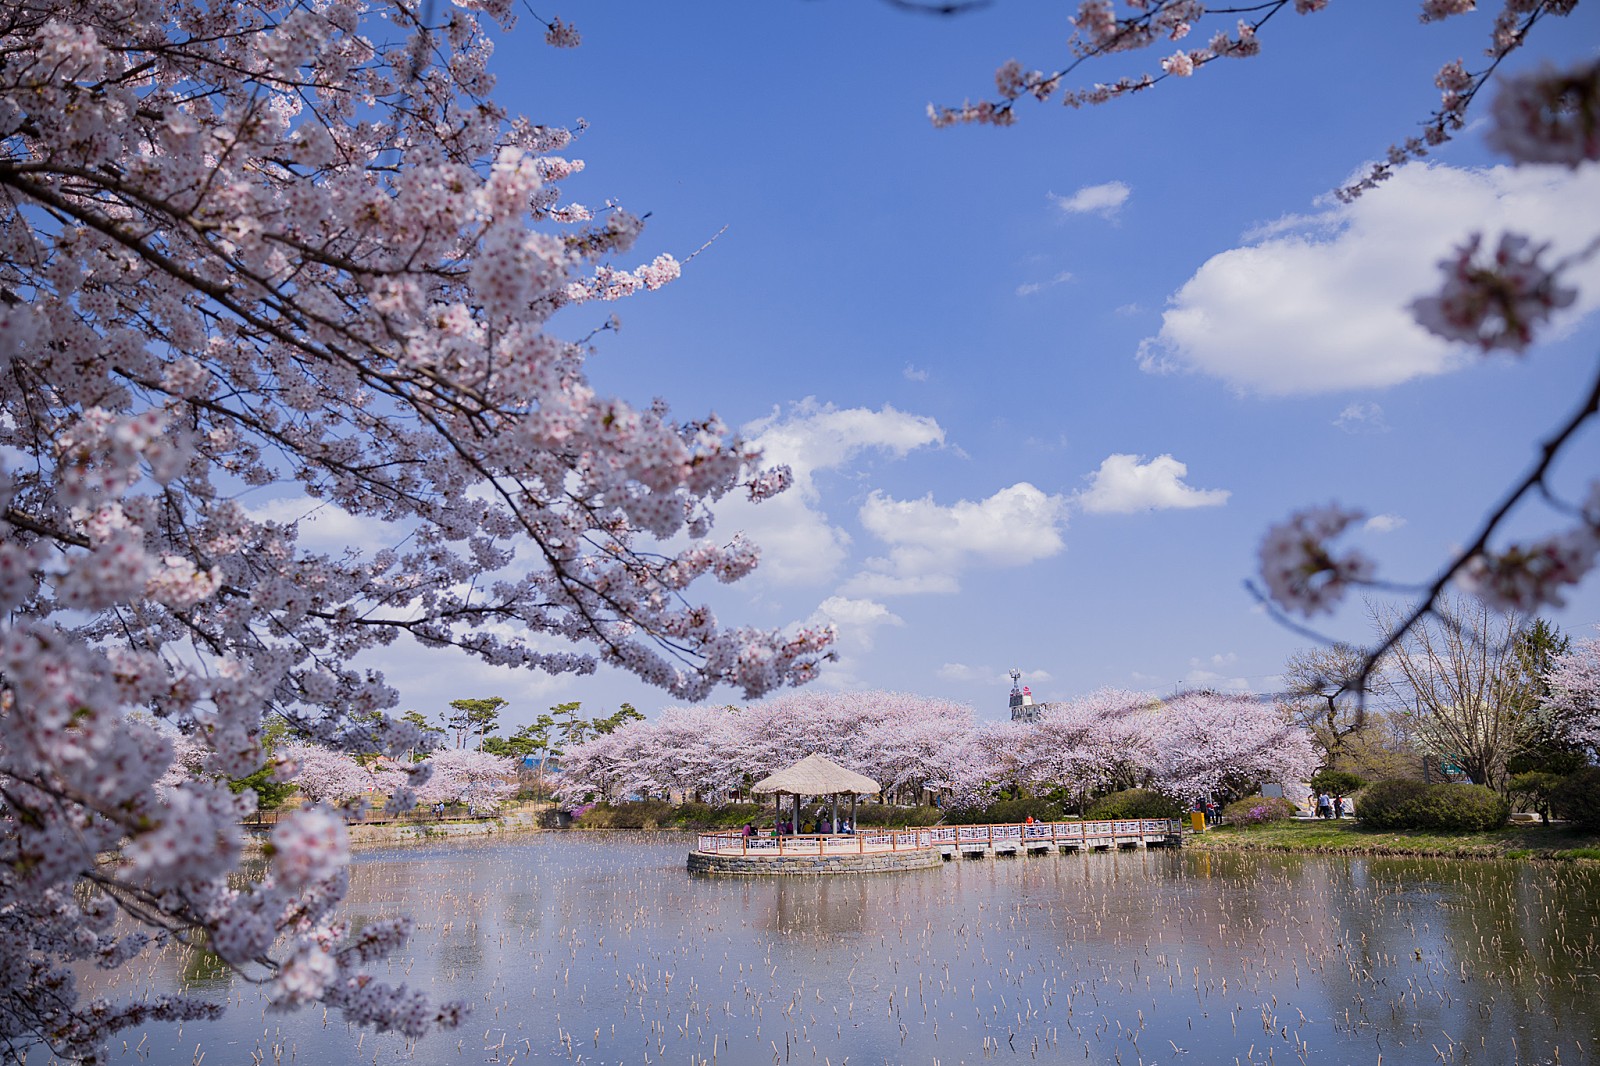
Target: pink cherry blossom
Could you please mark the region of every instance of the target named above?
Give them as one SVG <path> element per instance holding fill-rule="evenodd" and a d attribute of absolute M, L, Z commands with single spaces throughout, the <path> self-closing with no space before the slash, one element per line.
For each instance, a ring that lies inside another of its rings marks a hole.
<path fill-rule="evenodd" d="M 757 565 L 755 545 L 712 535 L 714 505 L 733 491 L 764 498 L 789 482 L 713 416 L 686 418 L 599 392 L 586 377 L 587 348 L 546 330 L 552 315 L 579 302 L 647 295 L 679 277 L 682 263 L 663 247 L 639 251 L 643 222 L 614 204 L 587 206 L 562 194 L 585 173 L 567 130 L 507 114 L 493 99 L 492 35 L 516 16 L 509 0 L 418 7 L 389 0 L 269 1 L 244 6 L 47 0 L 11 10 L 0 32 L 6 225 L 0 231 L 0 315 L 0 678 L 0 778 L 9 811 L 0 839 L 28 873 L 0 885 L 0 908 L 30 934 L 0 941 L 0 1040 L 90 1059 L 118 1028 L 215 1012 L 189 999 L 86 1006 L 52 976 L 80 955 L 85 912 L 59 900 L 97 897 L 108 880 L 132 917 L 211 939 L 231 962 L 269 969 L 281 1006 L 320 1000 L 354 1021 L 418 1035 L 465 1012 L 362 973 L 374 950 L 403 938 L 403 923 L 376 940 L 346 941 L 329 917 L 342 895 L 343 814 L 378 792 L 402 809 L 428 789 L 492 805 L 510 786 L 505 765 L 404 764 L 418 730 L 386 716 L 400 697 L 362 658 L 402 636 L 494 665 L 581 676 L 605 661 L 687 700 L 731 684 L 750 698 L 811 678 L 831 653 L 832 629 L 724 626 L 693 594 L 696 579 L 736 580 Z M 254 811 L 254 794 L 227 787 L 264 766 L 264 716 L 287 722 L 298 742 L 273 760 L 315 805 L 281 824 L 270 883 L 238 888 L 239 821 Z M 301 545 L 298 524 L 253 515 L 241 499 L 328 507 L 387 535 L 388 547 L 327 557 Z M 550 45 L 576 46 L 577 31 L 559 19 L 543 24 Z M 106 957 L 131 958 L 145 941 L 113 938 Z"/>
<path fill-rule="evenodd" d="M 1547 65 L 1536 72 L 1505 78 L 1490 110 L 1493 124 L 1486 138 L 1490 145 L 1520 163 L 1559 163 L 1573 168 L 1585 161 L 1600 159 L 1600 59 L 1564 71 Z"/>
<path fill-rule="evenodd" d="M 1573 304 L 1577 291 L 1558 282 L 1561 264 L 1549 270 L 1539 262 L 1549 245 L 1534 245 L 1525 235 L 1504 233 L 1492 258 L 1486 262 L 1479 258 L 1481 235 L 1475 234 L 1449 259 L 1439 261 L 1447 279 L 1438 295 L 1416 299 L 1411 306 L 1417 321 L 1431 332 L 1451 340 L 1470 342 L 1485 351 L 1503 347 L 1521 353 L 1532 340 L 1536 329 L 1557 310 Z"/>
<path fill-rule="evenodd" d="M 1350 585 L 1370 581 L 1375 570 L 1371 560 L 1355 550 L 1335 557 L 1328 543 L 1364 515 L 1331 505 L 1299 511 L 1268 531 L 1259 550 L 1260 572 L 1271 599 L 1283 608 L 1307 615 L 1331 613 Z"/>
<path fill-rule="evenodd" d="M 1558 658 L 1543 678 L 1548 688 L 1548 695 L 1544 701 L 1543 710 L 1552 716 L 1559 732 L 1567 738 L 1595 749 L 1600 749 L 1600 638 L 1590 637 L 1575 642 L 1569 651 Z"/>

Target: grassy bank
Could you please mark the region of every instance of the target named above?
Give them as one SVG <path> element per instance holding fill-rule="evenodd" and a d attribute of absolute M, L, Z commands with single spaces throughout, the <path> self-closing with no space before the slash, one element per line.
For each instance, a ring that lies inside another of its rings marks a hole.
<path fill-rule="evenodd" d="M 1518 824 L 1487 832 L 1448 832 L 1417 830 L 1393 831 L 1368 830 L 1353 820 L 1297 820 L 1244 828 L 1222 826 L 1185 838 L 1186 847 L 1219 851 L 1269 851 L 1326 854 L 1353 854 L 1469 858 L 1490 858 L 1600 861 L 1600 834 L 1553 826 Z"/>

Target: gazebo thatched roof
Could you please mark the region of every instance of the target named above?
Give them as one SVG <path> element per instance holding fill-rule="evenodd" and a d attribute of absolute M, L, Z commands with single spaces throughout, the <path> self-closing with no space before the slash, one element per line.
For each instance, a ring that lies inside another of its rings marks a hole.
<path fill-rule="evenodd" d="M 842 767 L 819 754 L 812 754 L 787 769 L 772 774 L 750 787 L 752 792 L 819 796 L 837 794 L 874 795 L 881 791 L 879 785 L 870 778 Z"/>

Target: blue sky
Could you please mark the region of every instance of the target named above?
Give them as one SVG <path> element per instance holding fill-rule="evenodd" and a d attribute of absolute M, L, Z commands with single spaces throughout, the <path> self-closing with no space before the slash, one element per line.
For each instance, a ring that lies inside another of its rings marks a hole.
<path fill-rule="evenodd" d="M 1062 699 L 1106 685 L 1166 692 L 1191 683 L 1271 691 L 1287 654 L 1307 642 L 1262 614 L 1244 590 L 1263 530 L 1295 509 L 1335 499 L 1383 517 L 1353 539 L 1397 582 L 1425 579 L 1534 457 L 1534 442 L 1572 409 L 1595 367 L 1600 270 L 1584 267 L 1579 307 L 1524 359 L 1479 359 L 1430 340 L 1404 314 L 1408 300 L 1437 286 L 1433 264 L 1474 229 L 1522 228 L 1569 250 L 1600 232 L 1597 170 L 1497 169 L 1476 128 L 1350 208 L 1327 194 L 1421 122 L 1438 102 L 1432 75 L 1457 56 L 1478 64 L 1492 12 L 1423 27 L 1412 3 L 1335 3 L 1318 16 L 1279 15 L 1264 33 L 1260 58 L 1210 64 L 1191 79 L 1100 108 L 1022 107 L 1017 127 L 933 129 L 924 107 L 986 96 L 1003 60 L 1048 69 L 1065 59 L 1071 5 L 1009 2 L 948 19 L 907 14 L 887 4 L 772 0 L 766 3 L 590 4 L 537 12 L 574 22 L 585 40 L 576 51 L 547 49 L 529 18 L 497 47 L 498 99 L 540 123 L 589 123 L 569 153 L 588 166 L 562 188 L 565 199 L 650 213 L 645 237 L 621 266 L 708 246 L 670 287 L 613 305 L 576 309 L 555 325 L 577 337 L 616 311 L 622 330 L 602 336 L 590 371 L 597 386 L 642 403 L 660 394 L 684 417 L 714 411 L 797 469 L 797 489 L 760 509 L 741 504 L 719 514 L 719 534 L 745 529 L 765 548 L 762 570 L 737 586 L 701 590 L 725 622 L 773 625 L 827 616 L 839 624 L 841 660 L 817 684 L 917 692 L 970 702 L 985 718 L 1004 714 L 1007 668 L 1023 669 L 1040 698 Z M 513 724 L 569 698 L 597 713 L 627 699 L 648 714 L 671 701 L 619 673 L 545 679 L 407 651 L 378 659 L 409 706 L 434 715 L 453 697 L 505 695 Z M 1585 55 L 1600 43 L 1600 19 L 1592 4 L 1549 24 L 1510 69 Z M 1600 451 L 1591 432 L 1566 457 L 1554 481 L 1571 492 L 1593 476 Z M 1570 632 L 1600 622 L 1600 581 L 1551 616 Z M 1085 82 L 1153 68 L 1161 49 L 1087 67 Z M 1360 642 L 1371 634 L 1359 601 L 1318 628 Z M 1551 515 L 1532 507 L 1520 529 L 1547 529 Z"/>

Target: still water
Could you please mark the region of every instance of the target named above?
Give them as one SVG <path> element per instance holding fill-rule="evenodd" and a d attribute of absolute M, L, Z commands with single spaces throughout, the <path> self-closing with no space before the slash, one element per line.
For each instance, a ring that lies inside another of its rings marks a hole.
<path fill-rule="evenodd" d="M 934 870 L 821 878 L 709 879 L 684 873 L 688 835 L 554 833 L 357 852 L 348 909 L 353 921 L 407 911 L 418 923 L 410 948 L 389 961 L 386 976 L 474 1006 L 463 1027 L 414 1043 L 362 1033 L 319 1010 L 287 1015 L 264 1012 L 259 996 L 197 953 L 165 953 L 136 976 L 167 990 L 179 987 L 232 1004 L 222 1021 L 123 1034 L 113 1062 L 158 1064 L 323 1063 L 750 1064 L 1166 1063 L 1600 1063 L 1600 867 L 1421 860 L 1222 855 L 1179 850 L 956 861 Z"/>

